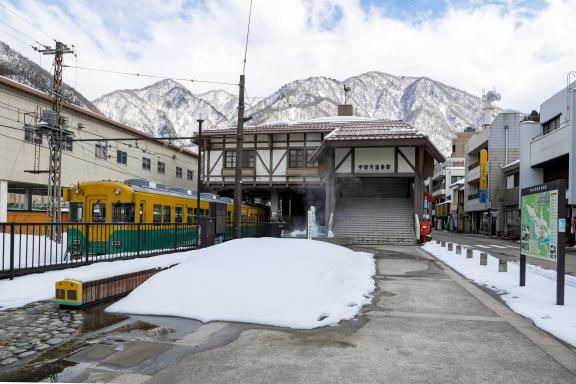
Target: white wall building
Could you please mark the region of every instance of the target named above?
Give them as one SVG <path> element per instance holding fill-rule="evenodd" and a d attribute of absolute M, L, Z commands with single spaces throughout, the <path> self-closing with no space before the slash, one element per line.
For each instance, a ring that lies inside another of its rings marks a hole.
<path fill-rule="evenodd" d="M 98 141 L 70 142 L 64 145 L 62 164 L 62 186 L 66 187 L 79 181 L 96 180 L 110 180 L 123 181 L 127 179 L 140 178 L 171 186 L 196 190 L 197 156 L 190 151 L 160 140 L 156 140 L 138 130 L 116 122 L 98 114 L 76 106 L 65 104 L 63 108 L 63 116 L 67 122 L 67 127 L 74 135 L 74 139 L 103 139 Z M 29 172 L 33 170 L 47 171 L 49 163 L 49 153 L 46 137 L 38 137 L 34 131 L 43 110 L 52 109 L 52 99 L 49 95 L 0 76 L 0 165 L 0 222 L 6 221 L 8 204 L 14 208 L 29 210 L 35 207 L 40 209 L 46 198 L 48 174 Z M 139 140 L 109 140 L 112 138 L 133 138 Z"/>

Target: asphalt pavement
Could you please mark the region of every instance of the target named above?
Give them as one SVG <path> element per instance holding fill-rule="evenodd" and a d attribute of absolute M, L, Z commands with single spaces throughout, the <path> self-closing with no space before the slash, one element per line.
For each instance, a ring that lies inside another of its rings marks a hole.
<path fill-rule="evenodd" d="M 204 324 L 191 320 L 157 317 L 134 317 L 95 333 L 81 349 L 66 357 L 66 368 L 60 373 L 52 373 L 50 379 L 61 382 L 166 383 L 452 383 L 539 383 L 576 383 L 576 350 L 535 327 L 532 322 L 513 313 L 497 298 L 481 289 L 416 246 L 372 248 L 377 260 L 376 290 L 372 304 L 366 307 L 356 319 L 343 322 L 337 326 L 306 330 L 300 330 L 227 322 L 212 322 Z"/>
<path fill-rule="evenodd" d="M 452 242 L 467 246 L 490 254 L 494 256 L 508 260 L 518 260 L 520 253 L 520 245 L 518 241 L 507 240 L 491 237 L 479 235 L 458 233 L 438 230 L 434 230 L 431 238 L 443 241 Z M 568 248 L 566 252 L 566 273 L 576 277 L 576 251 Z M 528 257 L 527 262 L 531 264 L 540 266 L 547 269 L 556 270 L 556 263 L 536 258 Z"/>

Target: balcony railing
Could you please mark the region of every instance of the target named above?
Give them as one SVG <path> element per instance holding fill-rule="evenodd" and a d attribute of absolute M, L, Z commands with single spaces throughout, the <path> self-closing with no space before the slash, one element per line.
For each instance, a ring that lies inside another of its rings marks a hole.
<path fill-rule="evenodd" d="M 479 197 L 479 193 L 475 193 L 473 194 L 469 194 L 468 196 L 468 200 L 472 200 L 480 198 Z"/>
<path fill-rule="evenodd" d="M 479 162 L 475 162 L 473 163 L 468 166 L 468 170 L 471 170 L 479 166 L 480 163 Z"/>

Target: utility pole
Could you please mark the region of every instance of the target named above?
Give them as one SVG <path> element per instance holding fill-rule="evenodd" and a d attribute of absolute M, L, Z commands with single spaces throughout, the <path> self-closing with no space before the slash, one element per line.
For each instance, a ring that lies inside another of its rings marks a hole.
<path fill-rule="evenodd" d="M 68 131 L 64 131 L 61 118 L 62 106 L 64 97 L 62 93 L 62 71 L 63 55 L 67 53 L 74 53 L 74 50 L 70 48 L 61 42 L 56 41 L 54 48 L 47 46 L 42 49 L 37 50 L 44 55 L 54 55 L 54 68 L 52 89 L 53 101 L 52 109 L 55 116 L 55 121 L 44 125 L 40 128 L 47 137 L 50 155 L 48 186 L 48 217 L 50 223 L 61 223 L 61 181 L 62 147 L 64 137 L 69 135 Z M 49 233 L 50 238 L 55 241 L 60 242 L 62 237 L 62 227 L 56 225 L 52 227 Z"/>
<path fill-rule="evenodd" d="M 240 75 L 239 92 L 238 119 L 236 141 L 236 163 L 235 176 L 234 199 L 234 238 L 238 239 L 242 237 L 242 224 L 241 215 L 242 193 L 243 148 L 243 136 L 244 114 L 244 104 L 245 82 L 245 74 Z"/>

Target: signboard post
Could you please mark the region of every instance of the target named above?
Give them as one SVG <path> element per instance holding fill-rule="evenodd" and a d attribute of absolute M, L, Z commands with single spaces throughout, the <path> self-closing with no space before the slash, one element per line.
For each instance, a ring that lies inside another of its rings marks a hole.
<path fill-rule="evenodd" d="M 487 201 L 488 177 L 488 152 L 485 148 L 480 151 L 480 162 L 479 166 L 480 170 L 479 191 L 479 202 L 485 204 Z"/>
<path fill-rule="evenodd" d="M 557 262 L 557 292 L 556 301 L 557 305 L 564 305 L 565 265 L 565 225 L 566 207 L 565 192 L 566 184 L 564 180 L 555 181 L 522 189 L 521 194 L 521 232 L 520 255 L 520 286 L 524 286 L 526 282 L 526 256 Z"/>

